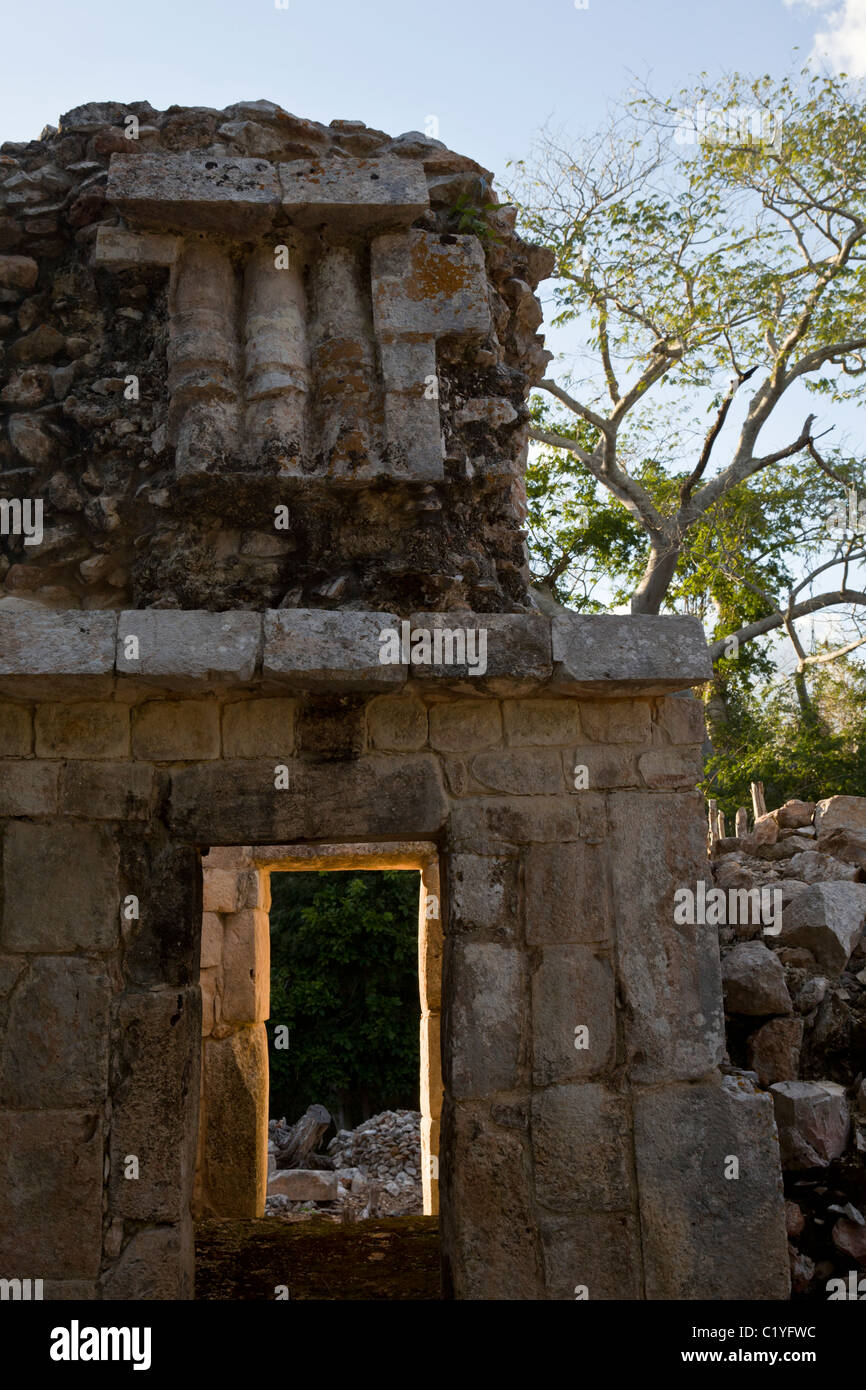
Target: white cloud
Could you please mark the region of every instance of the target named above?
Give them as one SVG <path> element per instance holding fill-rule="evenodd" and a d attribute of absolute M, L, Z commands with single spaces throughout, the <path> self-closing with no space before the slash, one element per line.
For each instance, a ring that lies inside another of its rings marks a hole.
<path fill-rule="evenodd" d="M 812 51 L 813 60 L 827 63 L 837 70 L 844 71 L 855 77 L 866 77 L 866 0 L 844 0 L 841 5 L 832 0 L 784 0 L 786 6 L 826 12 L 826 16 L 821 22 L 822 27 L 815 34 Z"/>

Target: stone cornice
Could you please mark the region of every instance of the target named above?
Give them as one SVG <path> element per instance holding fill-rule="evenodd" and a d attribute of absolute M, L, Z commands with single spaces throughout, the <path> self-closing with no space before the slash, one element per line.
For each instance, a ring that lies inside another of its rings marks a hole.
<path fill-rule="evenodd" d="M 272 689 L 335 693 L 396 691 L 410 683 L 481 694 L 527 694 L 542 688 L 550 693 L 627 695 L 671 693 L 709 680 L 712 669 L 701 624 L 690 616 L 461 613 L 412 614 L 404 620 L 392 613 L 300 609 L 219 612 L 152 609 L 116 611 L 32 611 L 0 611 L 0 689 L 10 695 L 91 694 L 155 686 L 175 690 L 254 685 Z M 455 633 L 486 632 L 485 662 L 472 661 L 473 639 L 468 644 L 468 661 L 412 662 L 414 636 L 421 630 L 434 634 L 437 628 Z M 382 634 L 391 631 L 411 660 L 381 663 Z"/>

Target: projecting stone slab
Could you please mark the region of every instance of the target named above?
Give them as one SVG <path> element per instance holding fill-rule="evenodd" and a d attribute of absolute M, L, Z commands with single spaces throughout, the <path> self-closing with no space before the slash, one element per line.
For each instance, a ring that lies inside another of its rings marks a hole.
<path fill-rule="evenodd" d="M 153 233 L 136 233 L 102 223 L 98 227 L 93 259 L 94 264 L 108 270 L 117 271 L 147 265 L 170 267 L 176 261 L 181 243 L 178 237 Z"/>
<path fill-rule="evenodd" d="M 729 1079 L 729 1085 L 716 1082 L 673 1086 L 635 1096 L 634 1137 L 647 1298 L 671 1300 L 720 1299 L 787 1299 L 790 1290 L 779 1152 L 770 1100 Z"/>
<path fill-rule="evenodd" d="M 154 610 L 123 611 L 118 618 L 116 667 L 118 674 L 138 674 L 152 684 L 163 684 L 179 689 L 206 681 L 219 681 L 221 685 L 250 682 L 255 674 L 261 643 L 261 617 L 257 613 Z M 127 654 L 136 650 L 137 656 Z"/>
<path fill-rule="evenodd" d="M 340 159 L 323 160 L 308 158 L 278 165 L 283 210 L 297 226 L 313 226 L 326 221 L 329 225 L 347 230 L 364 230 L 376 227 L 409 225 L 430 208 L 423 166 L 415 162 L 391 158 L 350 160 Z"/>
<path fill-rule="evenodd" d="M 372 289 L 375 332 L 386 339 L 411 334 L 442 336 L 448 334 L 485 336 L 491 329 L 483 249 L 476 237 L 439 235 L 415 229 L 407 234 L 379 236 L 372 244 Z"/>
<path fill-rule="evenodd" d="M 302 689 L 376 692 L 391 689 L 406 682 L 406 666 L 396 663 L 382 663 L 380 656 L 389 654 L 391 647 L 386 634 L 400 630 L 399 618 L 389 613 L 292 609 L 266 611 L 264 618 L 264 642 L 263 675 Z"/>
<path fill-rule="evenodd" d="M 267 231 L 279 204 L 279 186 L 275 167 L 264 159 L 249 159 L 187 153 L 175 155 L 160 153 L 112 154 L 106 196 L 128 217 L 145 225 L 182 230 L 208 231 L 252 237 Z"/>
<path fill-rule="evenodd" d="M 625 689 L 656 693 L 679 690 L 711 679 L 712 667 L 702 627 L 698 619 L 689 616 L 564 614 L 553 617 L 552 632 L 554 672 L 551 688 L 572 691 L 609 690 L 612 682 Z"/>
<path fill-rule="evenodd" d="M 338 1200 L 338 1177 L 336 1171 L 298 1170 L 278 1170 L 270 1175 L 267 1186 L 268 1195 L 282 1195 L 294 1201 L 309 1202 L 328 1202 Z"/>

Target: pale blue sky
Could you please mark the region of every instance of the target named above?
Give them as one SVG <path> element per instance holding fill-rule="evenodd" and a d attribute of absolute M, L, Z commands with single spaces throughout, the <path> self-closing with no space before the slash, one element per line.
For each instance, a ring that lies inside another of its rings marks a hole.
<path fill-rule="evenodd" d="M 6 60 L 0 100 L 0 139 L 31 139 L 65 110 L 89 100 L 148 100 L 155 106 L 199 104 L 221 107 L 240 99 L 268 98 L 299 115 L 327 122 L 335 118 L 359 119 L 394 134 L 423 127 L 426 116 L 437 115 L 443 141 L 501 173 L 507 158 L 525 154 L 531 133 L 552 116 L 559 123 L 594 126 L 633 73 L 652 76 L 656 89 L 678 88 L 699 72 L 737 68 L 771 72 L 786 67 L 795 44 L 809 50 L 818 20 L 813 10 L 775 0 L 593 0 L 582 11 L 570 0 L 290 0 L 284 11 L 272 0 L 29 0 L 0 0 Z"/>

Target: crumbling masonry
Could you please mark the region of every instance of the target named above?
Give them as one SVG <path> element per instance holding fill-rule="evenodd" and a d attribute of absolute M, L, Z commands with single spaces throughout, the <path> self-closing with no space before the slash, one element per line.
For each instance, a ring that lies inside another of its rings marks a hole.
<path fill-rule="evenodd" d="M 426 1158 L 438 1157 L 444 1293 L 461 1299 L 780 1298 L 789 1292 L 778 1149 L 770 1099 L 719 1071 L 724 1045 L 718 942 L 712 928 L 675 925 L 673 892 L 705 874 L 698 703 L 687 691 L 710 675 L 701 629 L 692 619 L 542 614 L 533 600 L 525 554 L 527 393 L 546 365 L 535 286 L 552 269 L 548 253 L 520 241 L 507 205 L 458 225 L 453 208 L 494 203 L 489 173 L 416 132 L 393 139 L 353 121 L 322 127 L 259 101 L 219 111 L 112 104 L 78 107 L 37 140 L 0 151 L 0 295 L 3 518 L 0 615 L 0 1017 L 0 1276 L 43 1278 L 47 1298 L 191 1298 L 193 1290 L 192 1210 L 257 1212 L 264 1196 L 268 870 L 369 855 L 425 874 L 421 948 Z M 44 503 L 43 533 L 25 534 L 23 503 Z M 487 657 L 475 662 L 459 643 L 484 631 Z M 400 632 L 399 656 L 383 663 L 385 631 Z M 221 1172 L 208 1156 L 217 1141 L 234 1154 Z M 428 1211 L 437 1203 L 432 1161 L 424 1178 Z M 448 629 L 441 653 L 428 637 Z"/>

